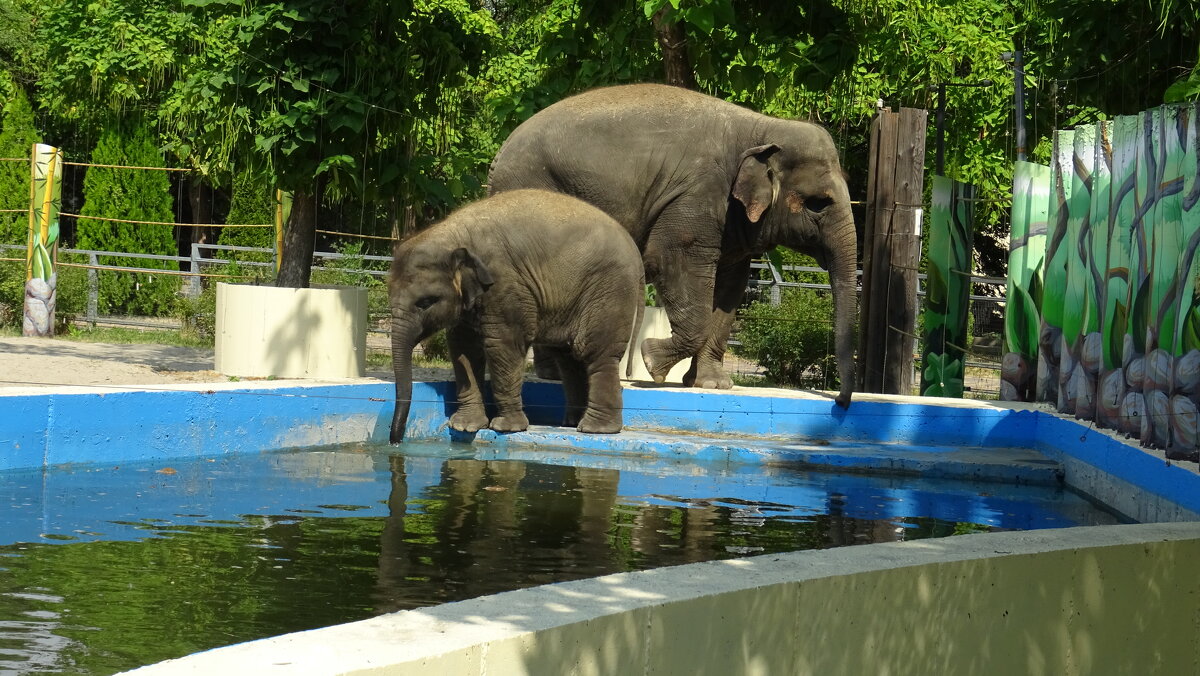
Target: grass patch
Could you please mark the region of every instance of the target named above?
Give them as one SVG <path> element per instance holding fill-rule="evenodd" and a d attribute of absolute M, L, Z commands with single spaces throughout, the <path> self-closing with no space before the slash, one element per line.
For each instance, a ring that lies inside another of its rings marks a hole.
<path fill-rule="evenodd" d="M 159 331 L 155 330 L 142 330 L 120 327 L 89 327 L 71 326 L 66 333 L 56 334 L 55 338 L 79 342 L 127 344 L 158 344 L 183 347 L 212 349 L 213 341 L 176 330 Z"/>

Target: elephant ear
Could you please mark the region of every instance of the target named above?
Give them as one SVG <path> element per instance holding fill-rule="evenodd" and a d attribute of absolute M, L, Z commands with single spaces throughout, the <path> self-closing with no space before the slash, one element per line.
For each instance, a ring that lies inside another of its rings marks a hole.
<path fill-rule="evenodd" d="M 774 199 L 775 190 L 767 159 L 780 148 L 773 143 L 749 148 L 742 155 L 737 176 L 732 187 L 732 196 L 742 204 L 750 222 L 757 223 Z"/>
<path fill-rule="evenodd" d="M 456 282 L 459 287 L 464 308 L 468 310 L 474 308 L 480 297 L 495 283 L 492 275 L 486 264 L 466 248 L 458 248 L 451 254 L 451 266 Z"/>

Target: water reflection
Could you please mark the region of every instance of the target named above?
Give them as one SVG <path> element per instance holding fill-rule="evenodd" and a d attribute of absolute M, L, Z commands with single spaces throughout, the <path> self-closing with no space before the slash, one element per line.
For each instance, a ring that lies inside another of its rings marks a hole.
<path fill-rule="evenodd" d="M 803 473 L 779 468 L 738 468 L 632 458 L 618 469 L 537 462 L 535 458 L 463 457 L 463 451 L 407 446 L 408 456 L 394 455 L 387 449 L 330 449 L 172 464 L 173 474 L 147 465 L 4 474 L 0 490 L 0 672 L 104 674 L 220 645 L 534 585 L 624 571 L 747 555 L 947 535 L 980 530 L 1108 523 L 1116 519 L 1069 493 L 1053 489 Z"/>

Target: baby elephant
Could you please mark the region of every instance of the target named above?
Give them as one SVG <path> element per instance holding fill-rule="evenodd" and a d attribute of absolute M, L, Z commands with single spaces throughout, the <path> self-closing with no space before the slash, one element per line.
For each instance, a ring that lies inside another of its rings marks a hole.
<path fill-rule="evenodd" d="M 644 279 L 641 255 L 625 229 L 602 211 L 574 197 L 538 190 L 512 190 L 462 207 L 442 221 L 397 245 L 389 282 L 393 360 L 397 399 L 390 435 L 392 444 L 403 440 L 412 392 L 412 351 L 418 342 L 445 327 L 456 380 L 459 407 L 450 420 L 451 428 L 471 433 L 485 427 L 504 432 L 525 430 L 529 424 L 520 398 L 527 353 L 532 344 L 549 350 L 562 375 L 566 404 L 565 424 L 584 432 L 615 433 L 622 428 L 622 392 L 619 380 L 619 363 L 642 315 Z M 486 357 L 497 412 L 489 422 L 481 391 Z"/>

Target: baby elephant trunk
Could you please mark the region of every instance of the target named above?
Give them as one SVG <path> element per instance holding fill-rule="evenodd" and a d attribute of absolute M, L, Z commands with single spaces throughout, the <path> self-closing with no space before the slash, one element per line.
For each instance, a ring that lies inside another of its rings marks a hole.
<path fill-rule="evenodd" d="M 390 444 L 398 444 L 402 442 L 405 434 L 409 412 L 411 407 L 412 383 L 412 354 L 415 343 L 409 337 L 406 332 L 399 331 L 400 327 L 393 325 L 392 346 L 393 365 L 395 380 L 395 407 L 389 435 Z"/>

